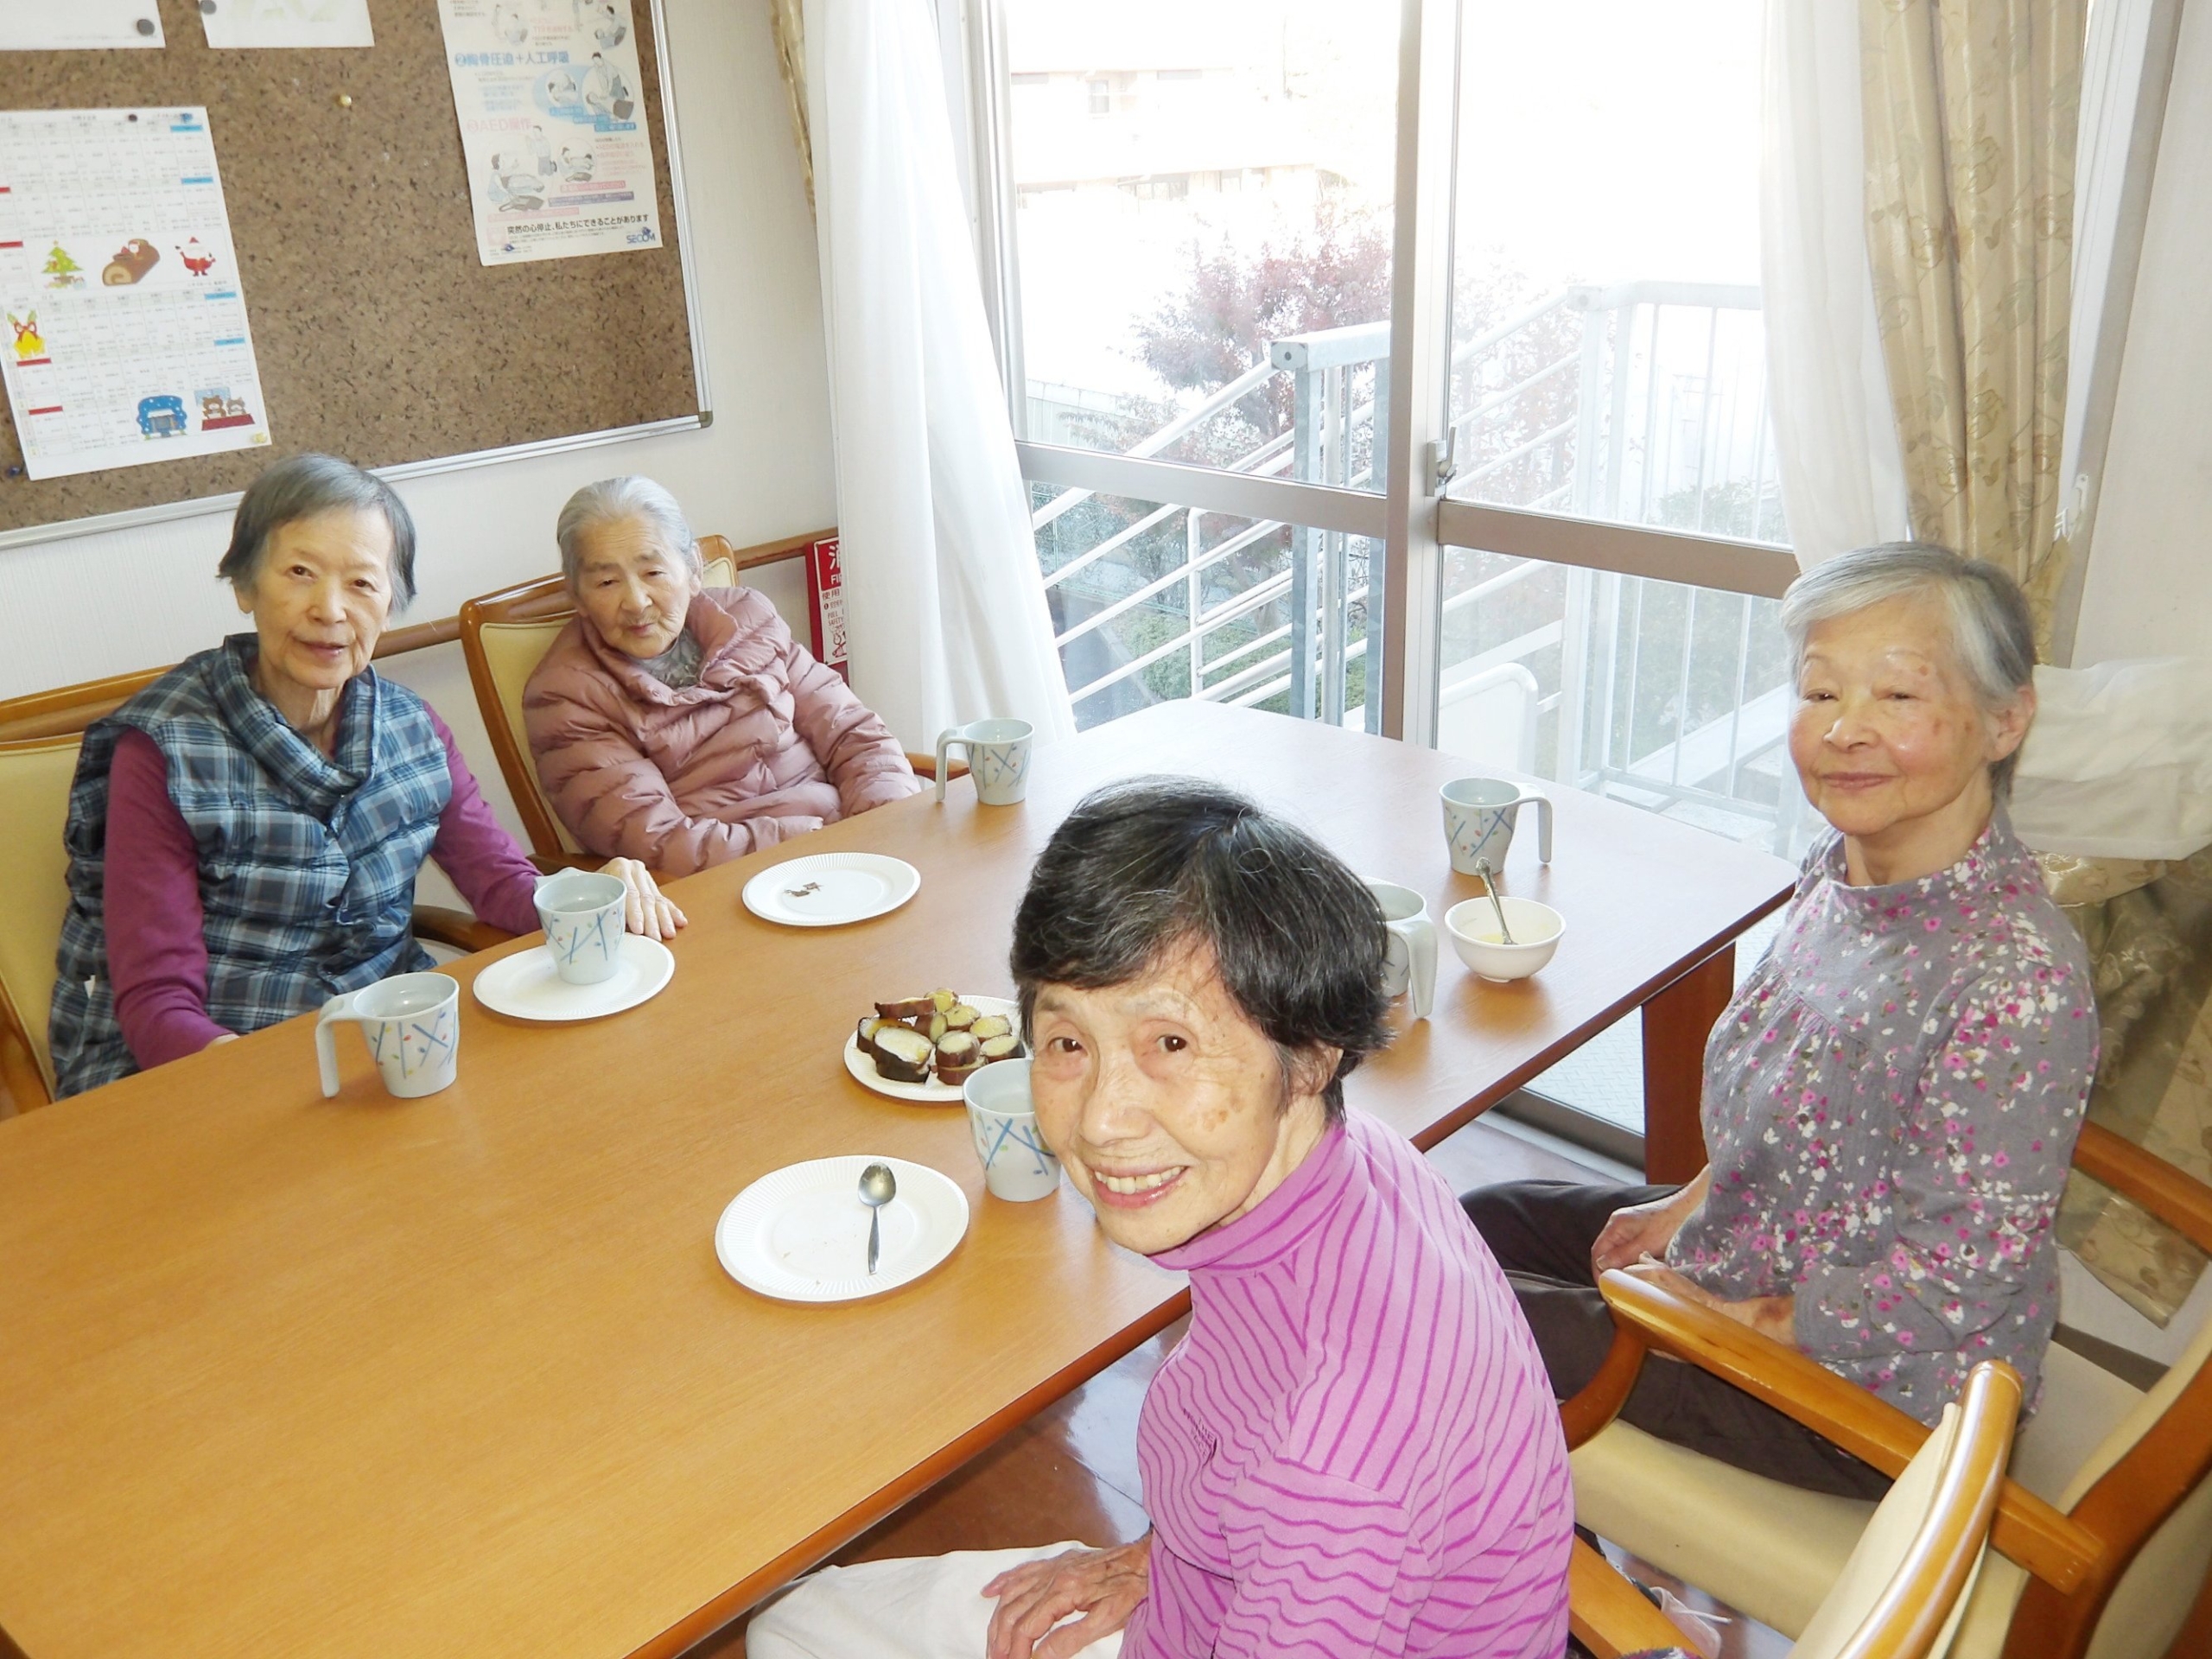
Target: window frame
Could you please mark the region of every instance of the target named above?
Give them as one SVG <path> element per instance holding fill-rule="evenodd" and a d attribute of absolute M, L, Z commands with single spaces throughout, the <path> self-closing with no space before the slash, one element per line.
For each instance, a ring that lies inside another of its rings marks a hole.
<path fill-rule="evenodd" d="M 1449 497 L 1445 451 L 1452 330 L 1450 301 L 1461 0 L 1402 0 L 1387 454 L 1382 492 L 1235 474 L 1185 462 L 1032 442 L 1027 435 L 1004 0 L 939 0 L 941 25 L 959 36 L 945 51 L 956 127 L 964 126 L 968 181 L 983 294 L 1024 477 L 1036 483 L 1372 537 L 1383 546 L 1379 672 L 1383 734 L 1432 747 L 1436 735 L 1442 629 L 1442 549 L 1455 547 L 1767 598 L 1778 597 L 1799 571 L 1791 550 L 1738 539 L 1481 503 Z"/>

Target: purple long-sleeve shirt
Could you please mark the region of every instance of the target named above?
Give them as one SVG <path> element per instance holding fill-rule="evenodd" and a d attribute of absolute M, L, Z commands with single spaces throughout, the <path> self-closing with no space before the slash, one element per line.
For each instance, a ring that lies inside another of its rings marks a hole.
<path fill-rule="evenodd" d="M 1566 1447 L 1544 1365 L 1504 1278 L 1445 1182 L 1403 1139 L 1353 1111 L 1250 1213 L 1154 1259 L 1191 1274 L 1193 1312 L 1189 1332 L 1155 1375 L 1140 1417 L 1139 1449 L 1147 1508 L 1154 1523 L 1149 1592 L 1128 1625 L 1123 1659 L 1452 1655 L 1453 1659 L 1555 1659 L 1565 1643 L 1573 1509 Z"/>
<path fill-rule="evenodd" d="M 111 765 L 103 892 L 109 975 L 119 1024 L 133 1058 L 142 1071 L 197 1052 L 226 1033 L 207 1014 L 207 957 L 196 849 L 190 831 L 168 791 L 167 761 L 152 737 L 133 729 L 120 735 Z M 434 712 L 429 719 L 445 747 L 453 788 L 430 853 L 481 919 L 511 932 L 530 932 L 539 925 L 533 900 L 537 873 L 491 812 L 449 730 Z"/>

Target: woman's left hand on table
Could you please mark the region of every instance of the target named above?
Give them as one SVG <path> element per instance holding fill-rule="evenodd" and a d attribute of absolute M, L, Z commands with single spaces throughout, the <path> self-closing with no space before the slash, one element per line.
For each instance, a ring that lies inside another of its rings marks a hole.
<path fill-rule="evenodd" d="M 1795 1349 L 1794 1296 L 1774 1296 L 1732 1300 L 1720 1298 L 1649 1255 L 1621 1270 L 1688 1301 L 1713 1309 L 1785 1346 Z"/>
<path fill-rule="evenodd" d="M 639 861 L 618 856 L 603 867 L 603 873 L 620 878 L 626 887 L 625 920 L 626 931 L 655 939 L 670 939 L 688 921 L 683 912 L 660 891 L 651 872 Z"/>

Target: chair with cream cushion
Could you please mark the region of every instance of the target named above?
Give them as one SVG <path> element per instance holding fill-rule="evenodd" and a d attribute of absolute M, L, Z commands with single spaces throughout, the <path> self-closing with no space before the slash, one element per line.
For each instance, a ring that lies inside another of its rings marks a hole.
<path fill-rule="evenodd" d="M 35 732 L 0 741 L 0 843 L 10 858 L 8 878 L 0 883 L 0 1090 L 18 1110 L 47 1104 L 53 1100 L 56 1084 L 48 1038 L 48 1017 L 59 941 L 68 903 L 63 832 L 84 728 L 167 671 L 150 670 L 0 703 L 0 733 Z M 511 937 L 459 911 L 417 906 L 413 915 L 416 937 L 470 952 Z"/>
<path fill-rule="evenodd" d="M 556 814 L 541 785 L 529 747 L 522 703 L 528 678 L 575 612 L 563 579 L 556 574 L 468 601 L 460 610 L 461 639 L 470 677 L 506 785 L 531 839 L 534 860 L 545 869 L 588 861 L 587 855 Z M 794 539 L 734 551 L 721 536 L 702 537 L 699 543 L 708 587 L 736 587 L 741 574 L 804 558 L 811 544 L 836 532 L 827 531 Z M 934 776 L 934 757 L 908 754 L 909 764 L 922 776 Z M 810 638 L 810 622 L 785 615 L 785 622 L 803 641 Z"/>
<path fill-rule="evenodd" d="M 1993 1537 L 1995 1550 L 1967 1605 L 1951 1659 L 2180 1659 L 2212 1653 L 2211 1595 L 2200 1599 L 2212 1546 L 2212 1327 L 2206 1329 L 2152 1389 L 2143 1393 L 2062 1346 L 2048 1351 L 2040 1408 L 2019 1432 Z M 1802 1633 L 1826 1599 L 1866 1526 L 1873 1504 L 1808 1493 L 1721 1464 L 1611 1421 L 1647 1344 L 1699 1358 L 1756 1394 L 1786 1409 L 1809 1395 L 1834 1400 L 1844 1427 L 1829 1437 L 1879 1469 L 1902 1469 L 1928 1431 L 1852 1383 L 1733 1322 L 1622 1275 L 1607 1274 L 1604 1287 L 1621 1334 L 1599 1379 L 1565 1406 L 1580 1523 L 1789 1636 Z M 2075 1164 L 2212 1249 L 2212 1189 L 2093 1124 L 2083 1129 Z"/>
<path fill-rule="evenodd" d="M 1948 1650 L 1982 1560 L 2022 1399 L 2018 1375 L 1999 1362 L 1984 1362 L 1971 1373 L 1959 1402 L 1952 1404 L 1865 1524 L 1840 1572 L 1790 1649 L 1789 1659 L 1940 1659 Z M 1599 1659 L 1681 1643 L 1681 1637 L 1587 1544 L 1578 1539 L 1570 1580 L 1571 1624 L 1576 1637 Z"/>

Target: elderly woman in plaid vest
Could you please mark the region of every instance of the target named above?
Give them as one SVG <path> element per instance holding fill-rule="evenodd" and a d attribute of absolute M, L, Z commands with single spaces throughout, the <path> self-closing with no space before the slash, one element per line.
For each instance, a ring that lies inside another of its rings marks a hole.
<path fill-rule="evenodd" d="M 60 1094 L 72 1095 L 317 1007 L 329 996 L 433 964 L 410 930 L 413 888 L 424 858 L 435 858 L 483 919 L 518 933 L 536 929 L 535 870 L 490 812 L 447 727 L 416 695 L 368 666 L 391 609 L 413 596 L 414 524 L 402 501 L 384 481 L 340 460 L 308 454 L 272 465 L 245 493 L 219 570 L 254 627 L 186 660 L 86 731 L 65 829 L 70 901 L 58 957 L 50 1030 Z M 605 868 L 628 885 L 630 931 L 664 938 L 684 920 L 641 864 L 619 858 Z"/>

